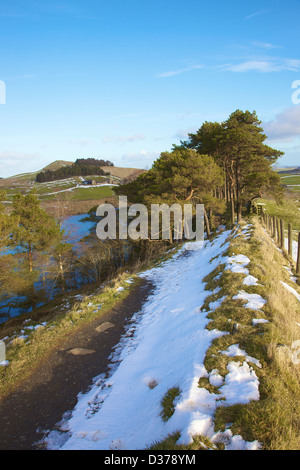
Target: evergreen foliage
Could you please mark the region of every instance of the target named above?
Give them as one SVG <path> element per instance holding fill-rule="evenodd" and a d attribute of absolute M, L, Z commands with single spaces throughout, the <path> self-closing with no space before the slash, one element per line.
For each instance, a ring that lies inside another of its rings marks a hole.
<path fill-rule="evenodd" d="M 36 182 L 40 183 L 59 180 L 75 176 L 102 175 L 107 175 L 101 167 L 104 166 L 114 166 L 112 162 L 100 159 L 90 158 L 85 159 L 81 158 L 76 160 L 74 164 L 67 166 L 63 166 L 55 170 L 47 170 L 40 172 L 36 175 Z"/>

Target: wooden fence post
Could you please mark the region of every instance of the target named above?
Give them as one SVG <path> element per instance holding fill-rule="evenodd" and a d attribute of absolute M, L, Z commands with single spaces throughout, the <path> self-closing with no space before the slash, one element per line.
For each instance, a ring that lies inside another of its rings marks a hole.
<path fill-rule="evenodd" d="M 283 249 L 284 249 L 284 223 L 283 219 L 280 219 L 280 248 Z"/>
<path fill-rule="evenodd" d="M 277 245 L 280 246 L 280 222 L 278 218 L 276 218 L 277 230 Z"/>
<path fill-rule="evenodd" d="M 288 226 L 288 253 L 291 257 L 292 255 L 292 243 L 293 239 L 292 224 L 289 223 Z"/>
<path fill-rule="evenodd" d="M 298 274 L 300 274 L 300 231 L 298 234 L 298 248 L 297 255 L 296 272 Z"/>

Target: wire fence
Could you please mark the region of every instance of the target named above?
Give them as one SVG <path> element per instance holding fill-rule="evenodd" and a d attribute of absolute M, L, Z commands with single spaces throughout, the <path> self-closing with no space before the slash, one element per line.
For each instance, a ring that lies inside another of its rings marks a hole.
<path fill-rule="evenodd" d="M 264 226 L 270 235 L 274 240 L 277 246 L 288 254 L 295 266 L 296 275 L 300 275 L 300 232 L 294 231 L 291 223 L 287 223 L 282 219 L 275 216 L 271 216 L 265 212 L 262 211 L 260 215 Z"/>

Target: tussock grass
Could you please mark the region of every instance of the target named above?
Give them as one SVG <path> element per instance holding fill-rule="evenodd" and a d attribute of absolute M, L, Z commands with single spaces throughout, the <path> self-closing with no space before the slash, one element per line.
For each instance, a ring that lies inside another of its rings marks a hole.
<path fill-rule="evenodd" d="M 216 368 L 225 379 L 228 372 L 227 367 L 230 361 L 244 363 L 245 356 L 229 357 L 221 353 L 235 343 L 249 355 L 260 361 L 261 368 L 250 362 L 259 380 L 260 399 L 246 404 L 239 404 L 232 406 L 224 406 L 221 398 L 215 416 L 215 432 L 224 432 L 230 422 L 230 429 L 234 435 L 241 435 L 245 441 L 260 441 L 264 450 L 300 450 L 300 367 L 293 359 L 291 345 L 300 338 L 300 305 L 296 297 L 285 289 L 281 282 L 286 282 L 299 293 L 299 287 L 291 281 L 285 266 L 291 267 L 287 256 L 278 249 L 259 223 L 258 217 L 254 217 L 251 221 L 253 225 L 250 238 L 242 233 L 243 226 L 232 233 L 226 255 L 231 256 L 239 254 L 247 256 L 251 261 L 247 266 L 250 274 L 258 279 L 258 285 L 247 286 L 242 283 L 246 275 L 233 273 L 229 270 L 224 271 L 225 265 L 221 257 L 219 266 L 204 279 L 208 295 L 202 307 L 210 321 L 206 327 L 227 333 L 214 340 L 206 354 L 204 365 L 208 374 Z M 202 436 L 194 436 L 193 443 L 187 446 L 176 444 L 180 436 L 180 430 L 160 442 L 155 442 L 151 448 L 155 450 L 179 450 L 224 449 L 224 443 L 215 444 Z M 241 290 L 260 295 L 268 302 L 258 311 L 243 307 L 246 302 L 232 298 Z M 200 377 L 198 386 L 216 394 L 220 393 L 218 387 L 212 385 L 207 377 Z M 227 297 L 217 309 L 210 311 L 209 304 L 225 296 Z M 265 319 L 269 322 L 253 324 L 253 319 Z"/>
<path fill-rule="evenodd" d="M 203 450 L 223 450 L 224 446 L 221 444 L 215 444 L 210 441 L 210 439 L 205 436 L 201 435 L 195 436 L 191 444 L 185 445 L 181 444 L 177 444 L 177 442 L 180 437 L 180 432 L 178 431 L 171 434 L 161 441 L 153 443 L 148 449 L 151 450 L 173 451 L 184 450 L 190 451 Z"/>
<path fill-rule="evenodd" d="M 230 272 L 224 273 L 220 279 L 214 281 L 214 272 L 206 280 L 209 291 L 218 285 L 222 288 L 218 293 L 220 297 L 226 293 L 227 297 L 220 307 L 207 316 L 213 320 L 208 327 L 230 333 L 214 341 L 212 347 L 207 351 L 205 366 L 208 372 L 216 368 L 225 378 L 227 365 L 229 360 L 244 362 L 244 357 L 229 358 L 219 353 L 232 344 L 237 344 L 251 356 L 259 360 L 262 365 L 261 369 L 251 364 L 260 381 L 260 400 L 244 405 L 235 405 L 230 407 L 220 406 L 217 410 L 215 418 L 215 430 L 224 431 L 226 423 L 233 423 L 231 429 L 234 434 L 240 434 L 246 440 L 257 440 L 262 443 L 265 450 L 291 450 L 300 448 L 300 413 L 299 409 L 300 395 L 300 367 L 293 361 L 291 345 L 300 338 L 300 312 L 299 303 L 295 297 L 284 288 L 280 281 L 284 281 L 297 290 L 296 284 L 292 283 L 287 272 L 283 266 L 288 264 L 287 259 L 276 247 L 255 218 L 253 221 L 254 229 L 250 239 L 245 239 L 241 236 L 231 240 L 228 255 L 241 254 L 248 256 L 251 261 L 247 267 L 252 275 L 258 278 L 259 286 L 241 286 L 240 276 Z M 260 312 L 244 308 L 241 302 L 231 298 L 241 288 L 247 292 L 260 294 L 267 302 Z M 253 325 L 252 321 L 255 317 L 267 319 L 269 323 Z M 232 329 L 232 322 L 238 324 L 238 328 Z"/>
<path fill-rule="evenodd" d="M 175 400 L 180 396 L 181 392 L 180 388 L 178 387 L 174 387 L 170 389 L 169 389 L 163 398 L 161 403 L 162 407 L 162 411 L 161 411 L 160 415 L 163 421 L 168 421 L 174 413 L 175 409 Z"/>

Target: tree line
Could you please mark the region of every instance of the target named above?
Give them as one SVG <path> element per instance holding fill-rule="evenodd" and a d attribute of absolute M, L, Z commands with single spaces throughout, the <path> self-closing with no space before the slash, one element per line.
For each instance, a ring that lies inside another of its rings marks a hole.
<path fill-rule="evenodd" d="M 226 222 L 239 223 L 244 213 L 248 210 L 252 200 L 265 192 L 272 193 L 279 202 L 283 194 L 279 175 L 271 167 L 283 153 L 265 144 L 266 137 L 255 112 L 236 110 L 224 123 L 206 122 L 194 133 L 190 133 L 187 140 L 173 146 L 171 152 L 162 152 L 149 171 L 142 173 L 134 180 L 114 188 L 117 193 L 128 197 L 129 202 L 150 205 L 154 203 L 183 204 L 188 202 L 204 204 L 206 230 L 209 237 L 217 216 Z M 80 256 L 62 229 L 61 223 L 63 215 L 59 214 L 55 218 L 46 213 L 40 206 L 37 194 L 34 190 L 25 195 L 14 195 L 12 209 L 8 214 L 4 205 L 6 195 L 4 191 L 0 192 L 0 293 L 0 316 L 9 313 L 10 309 L 21 305 L 33 308 L 41 302 L 46 303 L 56 293 L 61 293 L 78 288 L 88 283 L 102 281 L 112 276 L 120 269 L 127 269 L 163 252 L 169 242 L 161 241 L 153 243 L 149 240 L 99 240 L 94 233 L 76 247 L 80 249 Z M 90 210 L 89 219 L 97 223 L 96 208 Z M 79 159 L 73 166 L 80 167 L 85 159 Z M 91 171 L 94 161 L 89 165 L 84 164 Z M 61 200 L 61 207 L 65 207 L 65 202 Z"/>
<path fill-rule="evenodd" d="M 147 241 L 99 240 L 94 229 L 82 240 L 73 244 L 72 235 L 65 232 L 62 228 L 62 223 L 66 216 L 65 209 L 66 201 L 62 194 L 57 202 L 57 214 L 53 217 L 40 207 L 37 191 L 33 190 L 25 195 L 18 194 L 14 196 L 11 211 L 8 212 L 5 206 L 6 195 L 5 191 L 0 191 L 0 318 L 9 319 L 12 312 L 22 313 L 47 303 L 55 297 L 96 282 L 102 282 L 115 276 L 117 272 L 138 265 L 144 260 L 164 251 L 165 243 L 155 246 L 150 246 Z M 96 207 L 90 210 L 88 215 L 84 218 L 97 224 L 100 218 L 95 217 Z"/>
<path fill-rule="evenodd" d="M 115 165 L 113 163 L 107 160 L 98 159 L 92 158 L 80 158 L 75 161 L 72 165 L 67 166 L 63 166 L 55 170 L 47 170 L 39 172 L 36 176 L 36 182 L 40 183 L 54 181 L 72 177 L 75 176 L 104 175 L 110 175 L 101 168 L 103 166 L 108 166 L 112 167 Z"/>
<path fill-rule="evenodd" d="M 205 218 L 207 233 L 210 234 L 215 214 L 223 214 L 231 219 L 232 224 L 240 222 L 244 212 L 248 210 L 253 199 L 262 196 L 263 192 L 272 193 L 278 202 L 282 198 L 283 192 L 279 175 L 273 171 L 272 166 L 283 153 L 265 144 L 267 137 L 255 112 L 236 110 L 223 122 L 204 122 L 197 132 L 188 134 L 188 139 L 173 147 L 172 152 L 163 152 L 147 173 L 143 173 L 135 180 L 116 189 L 117 193 L 126 195 L 131 202 L 138 202 L 150 205 L 152 203 L 178 203 L 183 204 L 187 202 L 205 204 Z"/>

